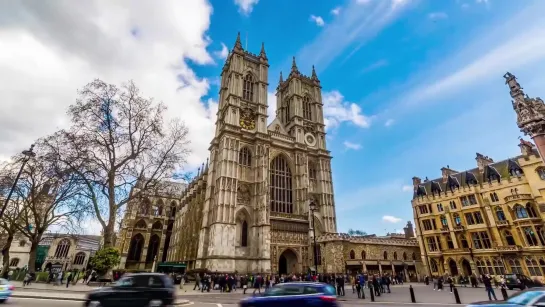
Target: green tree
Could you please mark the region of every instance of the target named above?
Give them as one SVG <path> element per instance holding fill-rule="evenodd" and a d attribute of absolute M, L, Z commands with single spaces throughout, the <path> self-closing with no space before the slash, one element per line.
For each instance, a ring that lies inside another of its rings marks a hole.
<path fill-rule="evenodd" d="M 90 265 L 100 274 L 107 273 L 111 269 L 120 263 L 120 253 L 118 249 L 112 247 L 108 247 L 98 251 L 90 260 Z"/>
<path fill-rule="evenodd" d="M 349 229 L 348 232 L 349 235 L 352 236 L 364 236 L 368 234 L 364 231 L 359 230 Z"/>

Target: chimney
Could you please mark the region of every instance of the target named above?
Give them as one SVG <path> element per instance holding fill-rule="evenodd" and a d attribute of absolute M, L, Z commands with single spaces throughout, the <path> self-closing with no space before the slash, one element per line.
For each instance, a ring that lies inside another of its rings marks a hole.
<path fill-rule="evenodd" d="M 534 154 L 533 149 L 535 146 L 531 142 L 527 141 L 522 138 L 518 138 L 520 139 L 520 143 L 518 146 L 520 147 L 522 155 L 527 156 Z"/>
<path fill-rule="evenodd" d="M 483 171 L 484 167 L 492 163 L 494 163 L 493 159 L 490 158 L 479 153 L 476 153 L 476 157 L 477 165 L 480 171 Z"/>
<path fill-rule="evenodd" d="M 415 236 L 414 229 L 412 224 L 411 221 L 408 221 L 406 227 L 404 227 L 405 238 L 414 238 Z"/>
<path fill-rule="evenodd" d="M 450 175 L 458 173 L 457 171 L 453 170 L 448 165 L 445 167 L 441 168 L 443 182 L 446 182 L 449 175 Z"/>

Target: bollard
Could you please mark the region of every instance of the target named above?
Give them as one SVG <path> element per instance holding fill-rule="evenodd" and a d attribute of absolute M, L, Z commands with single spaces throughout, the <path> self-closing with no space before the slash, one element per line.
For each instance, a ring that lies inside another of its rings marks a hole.
<path fill-rule="evenodd" d="M 372 286 L 370 288 L 369 286 L 370 292 L 370 296 L 371 302 L 374 302 L 375 300 L 374 294 L 374 290 Z"/>
<path fill-rule="evenodd" d="M 415 295 L 414 290 L 412 286 L 411 284 L 409 289 L 410 291 L 411 301 L 412 303 L 416 303 Z"/>
<path fill-rule="evenodd" d="M 504 301 L 508 299 L 507 289 L 506 291 L 506 289 L 502 287 L 501 290 L 500 290 L 503 297 Z"/>
<path fill-rule="evenodd" d="M 456 287 L 454 287 L 453 290 L 454 295 L 456 304 L 461 304 L 461 302 L 458 291 Z"/>

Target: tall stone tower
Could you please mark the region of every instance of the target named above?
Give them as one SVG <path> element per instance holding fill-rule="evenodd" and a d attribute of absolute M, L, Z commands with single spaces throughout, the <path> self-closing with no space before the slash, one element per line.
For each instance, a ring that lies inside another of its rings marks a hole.
<path fill-rule="evenodd" d="M 171 259 L 195 264 L 191 268 L 222 272 L 300 273 L 305 272 L 313 262 L 311 244 L 313 235 L 336 232 L 336 223 L 331 172 L 331 157 L 326 148 L 324 122 L 320 82 L 313 68 L 310 78 L 300 73 L 294 59 L 290 74 L 285 81 L 281 79 L 277 88 L 277 117 L 267 126 L 268 59 L 263 45 L 259 54 L 253 54 L 243 49 L 239 34 L 222 70 L 215 135 L 210 146 L 210 160 L 206 173 L 205 196 L 202 205 L 202 223 L 199 234 L 189 234 L 198 238 L 198 249 L 195 259 Z M 182 206 L 197 206 L 197 200 L 182 200 Z M 317 209 L 312 212 L 308 209 L 311 202 L 315 203 Z M 183 210 L 177 227 L 183 227 Z"/>
<path fill-rule="evenodd" d="M 513 107 L 517 114 L 517 124 L 521 131 L 533 139 L 543 160 L 545 156 L 545 103 L 540 97 L 531 98 L 526 95 L 517 80 L 515 76 L 508 72 L 504 76 L 506 83 L 509 87 L 512 100 Z"/>

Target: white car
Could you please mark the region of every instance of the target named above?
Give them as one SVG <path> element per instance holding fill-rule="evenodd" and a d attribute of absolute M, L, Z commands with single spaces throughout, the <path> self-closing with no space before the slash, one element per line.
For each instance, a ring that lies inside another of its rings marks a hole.
<path fill-rule="evenodd" d="M 14 289 L 14 286 L 9 283 L 8 280 L 0 278 L 0 303 L 2 303 L 6 301 L 11 296 Z"/>

